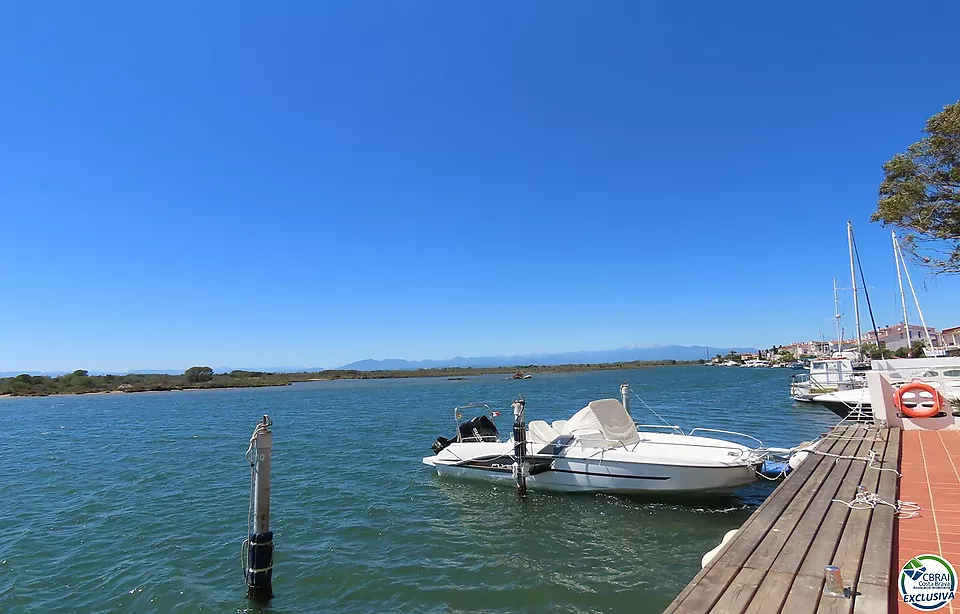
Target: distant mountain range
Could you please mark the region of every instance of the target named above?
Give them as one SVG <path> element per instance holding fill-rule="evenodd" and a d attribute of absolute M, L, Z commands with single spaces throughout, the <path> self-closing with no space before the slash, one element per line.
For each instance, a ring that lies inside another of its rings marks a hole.
<path fill-rule="evenodd" d="M 368 371 L 373 370 L 405 370 L 427 368 L 462 367 L 494 367 L 537 364 L 543 365 L 605 363 L 651 360 L 693 360 L 710 358 L 718 354 L 725 354 L 732 350 L 742 353 L 756 352 L 756 348 L 719 348 L 715 347 L 667 345 L 646 347 L 625 347 L 612 350 L 586 351 L 482 357 L 454 357 L 449 359 L 433 360 L 429 359 L 415 361 L 400 359 L 386 359 L 382 360 L 368 359 L 358 361 L 339 367 L 343 369 Z"/>

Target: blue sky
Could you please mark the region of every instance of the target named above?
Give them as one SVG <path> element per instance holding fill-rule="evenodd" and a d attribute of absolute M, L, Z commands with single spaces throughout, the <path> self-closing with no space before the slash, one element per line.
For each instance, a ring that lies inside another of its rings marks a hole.
<path fill-rule="evenodd" d="M 9 2 L 0 9 L 0 117 L 1 288 L 0 370 L 181 368 L 195 364 L 234 366 L 334 366 L 366 357 L 418 358 L 611 348 L 636 344 L 768 345 L 818 337 L 833 330 L 832 276 L 849 288 L 845 220 L 853 220 L 879 325 L 899 320 L 889 231 L 869 222 L 884 161 L 919 138 L 926 118 L 957 100 L 960 5 L 954 2 L 734 3 L 696 2 L 208 2 L 198 3 Z M 960 326 L 960 278 L 929 278 L 913 267 L 929 325 Z"/>

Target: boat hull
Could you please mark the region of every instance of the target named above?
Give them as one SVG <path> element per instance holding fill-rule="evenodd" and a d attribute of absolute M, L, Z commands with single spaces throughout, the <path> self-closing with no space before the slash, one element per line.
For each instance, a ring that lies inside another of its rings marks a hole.
<path fill-rule="evenodd" d="M 852 420 L 869 421 L 873 419 L 872 409 L 870 403 L 865 403 L 856 408 L 842 401 L 834 400 L 821 400 L 811 401 L 829 410 L 840 417 Z"/>
<path fill-rule="evenodd" d="M 531 458 L 532 474 L 527 479 L 528 489 L 559 492 L 630 494 L 727 494 L 757 480 L 755 468 L 750 465 L 736 465 L 717 467 L 662 465 L 650 463 L 632 463 L 586 459 L 557 459 L 538 465 L 537 458 Z M 512 472 L 510 457 L 475 459 L 453 464 L 435 461 L 435 457 L 424 458 L 424 463 L 433 466 L 440 475 L 466 479 L 495 481 L 512 484 L 516 482 Z"/>

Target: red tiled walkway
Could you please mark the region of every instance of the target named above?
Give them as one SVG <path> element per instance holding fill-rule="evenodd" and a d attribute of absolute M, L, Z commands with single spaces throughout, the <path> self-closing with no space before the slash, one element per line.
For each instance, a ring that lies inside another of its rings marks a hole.
<path fill-rule="evenodd" d="M 892 597 L 897 599 L 899 613 L 913 613 L 917 611 L 898 599 L 899 595 L 895 585 L 901 568 L 912 557 L 923 553 L 939 554 L 956 566 L 960 565 L 960 471 L 960 431 L 913 431 L 903 431 L 902 438 L 900 500 L 914 502 L 922 507 L 918 517 L 897 520 L 898 540 L 898 562 L 893 575 Z M 954 602 L 940 612 L 960 612 L 960 602 Z"/>

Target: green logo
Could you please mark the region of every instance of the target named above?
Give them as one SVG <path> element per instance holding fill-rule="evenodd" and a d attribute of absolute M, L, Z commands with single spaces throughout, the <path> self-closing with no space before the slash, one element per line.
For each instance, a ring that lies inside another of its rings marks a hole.
<path fill-rule="evenodd" d="M 947 560 L 939 556 L 931 554 L 923 554 L 909 560 L 903 567 L 900 574 L 898 585 L 899 591 L 903 602 L 918 610 L 931 611 L 944 607 L 954 598 L 957 587 L 957 578 L 955 569 Z"/>

